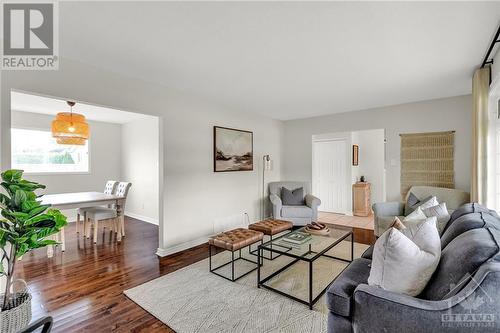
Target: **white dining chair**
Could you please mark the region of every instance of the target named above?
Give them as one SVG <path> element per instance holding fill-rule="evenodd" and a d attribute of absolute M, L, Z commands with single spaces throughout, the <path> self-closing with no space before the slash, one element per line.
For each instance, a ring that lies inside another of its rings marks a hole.
<path fill-rule="evenodd" d="M 77 209 L 76 231 L 78 234 L 79 232 L 79 227 L 81 215 L 83 215 L 84 223 L 85 225 L 86 217 L 86 211 L 90 209 L 96 207 L 83 207 Z M 116 190 L 118 183 L 117 181 L 110 180 L 106 182 L 105 188 L 103 193 L 108 194 L 113 194 Z M 85 227 L 84 229 L 84 236 L 86 236 Z"/>
<path fill-rule="evenodd" d="M 100 221 L 108 221 L 112 224 L 110 229 L 116 233 L 120 232 L 122 237 L 125 236 L 123 219 L 119 218 L 116 207 L 91 207 L 85 210 L 86 214 L 86 218 L 84 221 L 84 231 L 87 238 L 90 238 L 91 229 L 93 226 L 93 242 L 97 244 L 98 225 Z M 115 195 L 123 198 L 121 205 L 121 212 L 124 213 L 125 203 L 129 190 L 132 184 L 128 182 L 119 182 L 113 195 Z"/>

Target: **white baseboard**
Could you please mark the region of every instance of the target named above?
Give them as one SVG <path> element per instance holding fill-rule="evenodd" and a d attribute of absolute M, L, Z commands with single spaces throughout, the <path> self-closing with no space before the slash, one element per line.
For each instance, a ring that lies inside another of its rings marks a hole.
<path fill-rule="evenodd" d="M 207 242 L 209 236 L 207 235 L 208 236 L 201 237 L 197 239 L 182 243 L 171 247 L 165 248 L 158 248 L 156 254 L 161 257 L 167 256 L 178 252 L 183 251 L 188 249 L 202 244 Z"/>
<path fill-rule="evenodd" d="M 126 211 L 125 214 L 127 216 L 143 221 L 156 225 L 159 225 L 159 221 L 156 219 L 145 216 L 142 215 L 129 212 Z"/>

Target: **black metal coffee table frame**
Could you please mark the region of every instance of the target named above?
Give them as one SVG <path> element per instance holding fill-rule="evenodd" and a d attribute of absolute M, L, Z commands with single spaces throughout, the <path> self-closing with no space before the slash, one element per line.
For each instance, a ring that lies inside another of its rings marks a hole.
<path fill-rule="evenodd" d="M 312 310 L 314 305 L 321 297 L 325 293 L 329 286 L 335 279 L 329 282 L 327 286 L 315 297 L 313 297 L 313 264 L 315 260 L 321 257 L 325 257 L 346 262 L 352 262 L 353 260 L 354 243 L 353 238 L 353 232 L 349 230 L 346 234 L 332 242 L 332 244 L 319 252 L 312 251 L 310 243 L 308 251 L 301 255 L 290 253 L 291 248 L 286 251 L 282 251 L 276 248 L 276 243 L 274 247 L 270 247 L 272 240 L 258 246 L 258 262 L 261 262 L 264 250 L 276 253 L 296 259 L 261 280 L 261 266 L 259 265 L 257 269 L 257 284 L 258 288 L 262 287 L 306 305 Z M 299 261 L 304 261 L 309 263 L 309 300 L 304 300 L 264 284 L 277 275 L 286 270 Z M 351 260 L 325 254 L 330 250 L 350 236 L 351 243 Z M 304 257 L 310 254 L 315 254 L 313 257 L 309 258 Z M 274 239 L 275 242 L 277 240 L 282 237 Z"/>
<path fill-rule="evenodd" d="M 284 230 L 289 232 L 283 234 L 284 231 L 280 233 L 275 234 L 275 236 L 278 235 L 278 237 L 274 239 L 273 240 L 273 235 L 268 235 L 270 239 L 269 238 L 269 242 L 273 242 L 272 241 L 277 239 L 290 233 L 294 231 L 292 230 Z M 260 256 L 264 259 L 271 260 L 271 261 L 276 259 L 280 257 L 281 255 L 282 254 L 277 254 L 279 255 L 273 257 L 273 253 L 274 252 L 270 251 L 270 255 L 267 257 L 263 254 Z M 257 257 L 259 251 L 258 246 L 256 249 L 252 250 L 250 244 L 249 250 L 250 254 L 251 254 Z M 285 251 L 287 252 L 289 251 L 293 248 L 287 247 L 282 245 L 274 244 L 275 247 L 280 247 L 287 250 Z M 269 245 L 272 249 L 273 245 L 273 244 Z"/>

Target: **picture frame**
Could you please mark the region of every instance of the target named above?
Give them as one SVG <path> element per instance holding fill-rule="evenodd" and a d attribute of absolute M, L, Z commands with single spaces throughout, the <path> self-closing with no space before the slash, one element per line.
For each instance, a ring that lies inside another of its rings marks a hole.
<path fill-rule="evenodd" d="M 253 158 L 253 132 L 246 130 L 217 126 L 213 126 L 213 168 L 214 172 L 254 171 Z"/>
<path fill-rule="evenodd" d="M 354 166 L 358 166 L 359 164 L 359 146 L 357 145 L 353 145 L 352 150 L 352 165 Z"/>

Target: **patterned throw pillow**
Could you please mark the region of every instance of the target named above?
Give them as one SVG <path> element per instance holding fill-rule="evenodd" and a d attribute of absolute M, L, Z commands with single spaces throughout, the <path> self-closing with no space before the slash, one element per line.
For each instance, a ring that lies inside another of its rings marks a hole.
<path fill-rule="evenodd" d="M 446 204 L 447 203 L 443 202 L 438 205 L 423 209 L 423 213 L 428 217 L 436 216 L 437 220 L 437 226 L 440 236 L 441 236 L 447 224 L 450 219 L 450 215 L 447 209 Z"/>
<path fill-rule="evenodd" d="M 423 212 L 420 207 L 417 207 L 412 213 L 407 216 L 403 218 L 402 223 L 406 225 L 411 224 L 417 224 L 421 222 L 427 218 L 427 217 Z"/>

